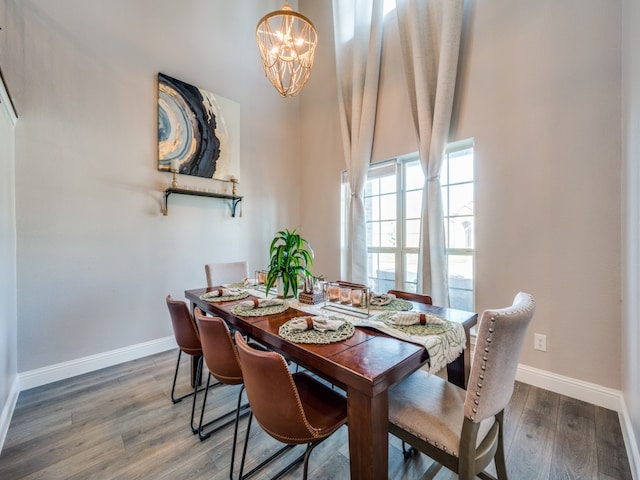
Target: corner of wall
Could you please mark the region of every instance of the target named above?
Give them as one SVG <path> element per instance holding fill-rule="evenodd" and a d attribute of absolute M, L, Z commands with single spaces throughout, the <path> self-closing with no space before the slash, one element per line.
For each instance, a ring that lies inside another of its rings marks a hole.
<path fill-rule="evenodd" d="M 630 416 L 623 396 L 621 396 L 620 403 L 620 409 L 619 414 L 623 437 L 626 448 L 629 461 L 630 467 L 634 480 L 640 480 L 640 452 L 638 448 L 638 443 L 633 428 Z"/>
<path fill-rule="evenodd" d="M 0 415 L 0 451 L 1 453 L 11 420 L 18 398 L 20 389 L 18 376 L 16 375 L 12 384 L 8 395 Z"/>

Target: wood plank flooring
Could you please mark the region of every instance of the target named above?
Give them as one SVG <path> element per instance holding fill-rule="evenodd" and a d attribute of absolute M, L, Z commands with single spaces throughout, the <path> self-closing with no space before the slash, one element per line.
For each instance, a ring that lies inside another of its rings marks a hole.
<path fill-rule="evenodd" d="M 173 406 L 170 400 L 170 389 L 177 351 L 170 351 L 20 393 L 0 459 L 0 480 L 38 479 L 55 480 L 87 479 L 220 480 L 228 478 L 233 426 L 227 426 L 202 443 L 188 428 L 191 405 L 189 398 Z M 510 480 L 533 479 L 540 480 L 573 479 L 624 480 L 632 478 L 619 424 L 618 415 L 614 412 L 517 382 L 512 400 L 505 414 L 505 444 Z M 315 449 L 311 457 L 309 478 L 316 480 L 349 479 L 347 428 L 343 428 Z M 389 478 L 403 480 L 449 480 L 457 478 L 452 472 L 438 467 L 423 455 L 404 461 L 400 442 L 391 436 L 389 450 Z M 254 423 L 251 432 L 248 469 L 280 446 Z M 208 419 L 235 406 L 238 387 L 223 386 L 210 391 L 207 414 Z M 269 479 L 285 464 L 283 459 L 252 478 Z M 188 390 L 188 362 L 183 362 L 179 384 L 184 393 Z M 286 479 L 302 478 L 302 469 L 298 466 L 281 478 Z M 241 421 L 239 447 L 240 451 L 246 427 L 246 417 Z"/>

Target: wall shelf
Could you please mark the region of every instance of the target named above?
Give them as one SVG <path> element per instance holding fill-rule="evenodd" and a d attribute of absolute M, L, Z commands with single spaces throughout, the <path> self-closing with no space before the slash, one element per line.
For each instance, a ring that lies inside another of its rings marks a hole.
<path fill-rule="evenodd" d="M 237 205 L 241 202 L 243 198 L 242 196 L 222 194 L 218 193 L 185 189 L 174 187 L 169 187 L 164 192 L 163 203 L 162 207 L 163 215 L 168 215 L 168 196 L 173 193 L 176 194 L 198 196 L 216 198 L 231 200 L 231 205 L 232 217 L 236 216 Z"/>

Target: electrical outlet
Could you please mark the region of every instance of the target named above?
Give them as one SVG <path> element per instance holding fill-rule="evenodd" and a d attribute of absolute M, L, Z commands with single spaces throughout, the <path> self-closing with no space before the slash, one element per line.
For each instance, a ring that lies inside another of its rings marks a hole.
<path fill-rule="evenodd" d="M 541 351 L 545 351 L 547 350 L 546 339 L 546 335 L 535 333 L 534 336 L 534 349 L 537 350 Z"/>

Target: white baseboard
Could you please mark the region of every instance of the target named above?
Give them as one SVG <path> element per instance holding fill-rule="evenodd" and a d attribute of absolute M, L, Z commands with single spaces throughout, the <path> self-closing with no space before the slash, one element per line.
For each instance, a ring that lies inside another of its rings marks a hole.
<path fill-rule="evenodd" d="M 7 398 L 0 415 L 0 451 L 1 453 L 11 420 L 19 394 L 19 378 L 16 376 L 13 381 Z"/>
<path fill-rule="evenodd" d="M 174 336 L 170 336 L 159 339 L 130 346 L 78 359 L 25 372 L 19 374 L 19 383 L 20 391 L 26 390 L 43 385 L 101 369 L 175 348 L 177 347 Z"/>
<path fill-rule="evenodd" d="M 633 476 L 633 480 L 640 480 L 640 454 L 636 437 L 632 425 L 630 416 L 623 396 L 621 396 L 621 409 L 619 414 L 623 436 L 631 471 Z"/>
<path fill-rule="evenodd" d="M 547 390 L 615 411 L 620 413 L 621 407 L 621 400 L 622 396 L 620 391 L 575 379 L 528 366 L 519 364 L 516 374 L 516 380 Z"/>

